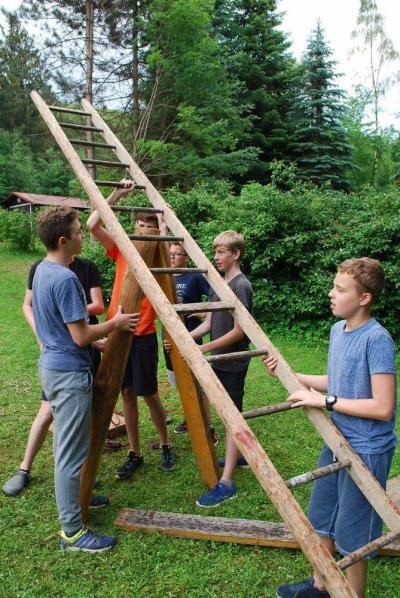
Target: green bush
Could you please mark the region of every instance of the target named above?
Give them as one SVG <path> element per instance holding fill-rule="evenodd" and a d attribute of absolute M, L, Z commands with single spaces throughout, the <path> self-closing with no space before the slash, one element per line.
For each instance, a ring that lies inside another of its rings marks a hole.
<path fill-rule="evenodd" d="M 33 249 L 36 236 L 35 223 L 34 218 L 29 213 L 16 209 L 8 211 L 4 209 L 0 209 L 0 239 L 16 249 L 23 250 L 29 250 Z"/>

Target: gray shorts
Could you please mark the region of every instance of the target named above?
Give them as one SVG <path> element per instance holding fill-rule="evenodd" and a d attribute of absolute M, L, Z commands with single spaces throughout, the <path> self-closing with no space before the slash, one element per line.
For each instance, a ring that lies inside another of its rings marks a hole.
<path fill-rule="evenodd" d="M 311 499 L 308 514 L 310 521 L 318 535 L 334 539 L 338 550 L 343 555 L 347 555 L 382 535 L 382 521 L 369 502 L 350 477 L 345 469 L 314 481 Z M 361 459 L 383 487 L 386 488 L 386 482 L 394 452 L 394 447 L 387 452 L 379 454 L 358 454 Z M 318 468 L 334 463 L 334 456 L 331 450 L 325 445 L 321 452 Z M 374 558 L 375 553 L 366 558 Z"/>

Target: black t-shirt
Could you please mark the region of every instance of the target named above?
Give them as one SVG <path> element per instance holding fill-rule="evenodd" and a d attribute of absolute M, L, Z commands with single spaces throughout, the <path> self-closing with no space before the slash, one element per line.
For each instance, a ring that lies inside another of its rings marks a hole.
<path fill-rule="evenodd" d="M 240 273 L 227 284 L 251 314 L 252 308 L 252 285 L 242 272 Z M 234 328 L 234 319 L 230 312 L 226 311 L 216 311 L 212 313 L 210 338 L 213 340 L 220 338 Z M 235 360 L 227 360 L 213 363 L 213 368 L 224 371 L 237 372 L 245 370 L 248 366 L 250 360 L 248 357 Z M 231 345 L 227 348 L 218 349 L 211 352 L 214 355 L 223 354 L 248 350 L 249 346 L 249 339 L 245 335 L 242 339 Z M 220 299 L 213 289 L 210 289 L 209 298 L 209 302 L 219 301 Z"/>
<path fill-rule="evenodd" d="M 180 303 L 194 303 L 201 302 L 203 296 L 208 296 L 210 287 L 206 279 L 202 274 L 195 273 L 179 274 L 175 278 L 177 296 Z M 184 319 L 186 327 L 190 331 L 194 330 L 201 322 L 201 320 L 194 316 L 186 317 Z"/>
<path fill-rule="evenodd" d="M 81 284 L 85 294 L 86 300 L 88 304 L 92 303 L 92 299 L 90 293 L 90 288 L 102 287 L 102 282 L 100 273 L 95 263 L 87 259 L 75 257 L 73 262 L 70 264 L 69 269 L 74 272 Z M 42 260 L 40 260 L 32 265 L 28 276 L 27 289 L 32 290 L 33 279 L 37 267 Z M 98 323 L 98 318 L 92 314 L 89 318 L 90 325 Z"/>

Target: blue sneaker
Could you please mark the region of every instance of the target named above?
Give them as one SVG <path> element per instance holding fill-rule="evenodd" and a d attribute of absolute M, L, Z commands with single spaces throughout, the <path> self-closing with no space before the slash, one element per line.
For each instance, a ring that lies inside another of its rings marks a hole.
<path fill-rule="evenodd" d="M 196 501 L 196 505 L 200 507 L 214 507 L 218 505 L 225 500 L 235 498 L 237 494 L 237 486 L 233 482 L 231 486 L 219 482 L 216 486 L 199 497 Z"/>
<path fill-rule="evenodd" d="M 307 578 L 306 580 L 299 582 L 291 584 L 286 584 L 278 587 L 277 589 L 276 596 L 279 598 L 329 598 L 329 593 L 325 591 L 320 590 L 314 587 L 314 578 Z"/>
<path fill-rule="evenodd" d="M 248 463 L 244 457 L 240 456 L 237 460 L 236 467 L 237 468 L 247 469 L 250 467 Z M 225 458 L 221 458 L 218 460 L 218 464 L 220 468 L 224 468 L 225 466 Z"/>
<path fill-rule="evenodd" d="M 89 508 L 93 509 L 104 508 L 108 506 L 109 504 L 109 500 L 107 496 L 101 495 L 93 495 L 91 500 L 89 504 Z"/>
<path fill-rule="evenodd" d="M 77 551 L 83 551 L 93 553 L 100 553 L 110 549 L 116 544 L 116 538 L 109 536 L 102 536 L 87 528 L 81 528 L 77 533 L 70 537 L 67 536 L 63 530 L 60 533 L 61 538 L 60 543 L 60 547 L 62 550 Z"/>

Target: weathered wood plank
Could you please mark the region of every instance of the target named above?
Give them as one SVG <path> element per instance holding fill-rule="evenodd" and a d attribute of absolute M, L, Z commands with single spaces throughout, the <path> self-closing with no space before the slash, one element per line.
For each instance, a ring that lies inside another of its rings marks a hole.
<path fill-rule="evenodd" d="M 172 305 L 176 312 L 177 313 L 193 313 L 219 311 L 232 311 L 234 308 L 234 304 L 227 302 L 202 302 L 196 303 L 176 304 Z"/>
<path fill-rule="evenodd" d="M 255 350 L 241 351 L 223 354 L 213 355 L 206 357 L 207 361 L 210 363 L 229 360 L 233 360 L 245 358 L 251 358 L 267 354 L 265 349 L 257 349 Z"/>
<path fill-rule="evenodd" d="M 173 537 L 229 543 L 233 543 L 290 549 L 300 549 L 299 544 L 284 524 L 280 523 L 256 520 L 234 519 L 218 517 L 159 512 L 131 509 L 122 509 L 115 519 L 114 524 L 130 531 L 136 531 L 148 533 L 160 533 Z M 380 549 L 378 553 L 384 556 L 400 556 L 400 541 L 395 541 Z"/>

